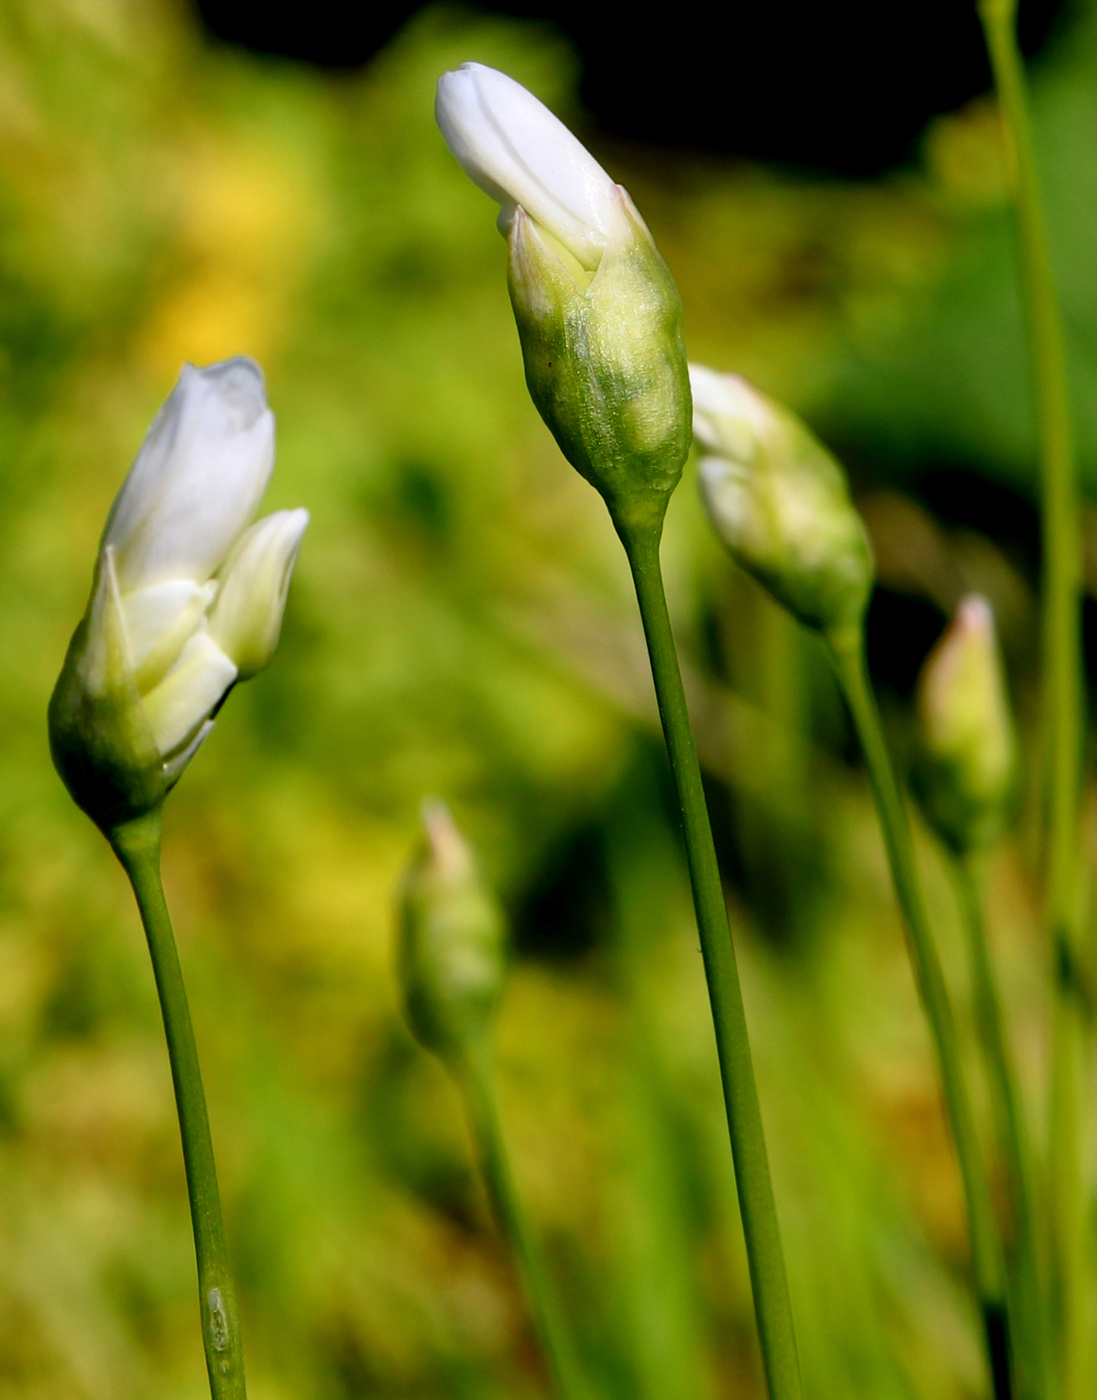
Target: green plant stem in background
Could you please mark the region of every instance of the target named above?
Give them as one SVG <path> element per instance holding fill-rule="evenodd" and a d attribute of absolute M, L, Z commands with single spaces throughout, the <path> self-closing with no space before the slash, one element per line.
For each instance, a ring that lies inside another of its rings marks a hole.
<path fill-rule="evenodd" d="M 633 576 L 650 659 L 660 716 L 682 816 L 688 866 L 711 1005 L 741 1213 L 764 1367 L 770 1400 L 798 1400 L 802 1392 L 789 1295 L 737 966 L 698 762 L 663 586 L 659 554 L 661 525 L 629 528 L 617 523 Z"/>
<path fill-rule="evenodd" d="M 1080 601 L 1082 576 L 1080 522 L 1069 389 L 1061 314 L 1051 266 L 1022 62 L 1016 37 L 1016 0 L 981 0 L 980 11 L 999 99 L 1018 226 L 1021 269 L 1039 433 L 1043 514 L 1043 688 L 1046 770 L 1042 794 L 1047 808 L 1045 901 L 1054 957 L 1055 985 L 1048 1193 L 1052 1208 L 1061 1367 L 1065 1400 L 1092 1395 L 1093 1379 L 1088 1373 L 1088 1328 L 1084 1314 L 1087 1232 L 1079 1131 L 1080 1078 L 1085 1019 L 1079 991 L 1078 965 L 1082 898 L 1079 837 L 1083 727 L 1083 681 Z"/>
<path fill-rule="evenodd" d="M 213 1400 L 246 1400 L 242 1342 L 223 1223 L 211 1135 L 197 1052 L 186 993 L 160 873 L 162 809 L 158 807 L 146 815 L 113 829 L 108 835 L 113 848 L 131 882 L 147 937 L 164 1024 L 181 1134 L 197 1264 L 203 1342 Z"/>
<path fill-rule="evenodd" d="M 1015 1348 L 1019 1354 L 1019 1389 L 1026 1398 L 1047 1396 L 1045 1336 L 1046 1317 L 1038 1263 L 1030 1148 L 1025 1115 L 985 931 L 981 877 L 976 856 L 953 856 L 951 863 L 968 941 L 976 1023 L 989 1075 L 1000 1143 L 1007 1170 L 1013 1231 L 1017 1305 L 1012 1310 Z"/>
<path fill-rule="evenodd" d="M 926 913 L 907 814 L 891 762 L 865 664 L 863 630 L 859 625 L 827 635 L 827 643 L 861 744 L 887 850 L 894 885 L 905 924 L 916 982 L 932 1035 L 950 1124 L 960 1168 L 967 1211 L 973 1271 L 982 1315 L 995 1396 L 1001 1400 L 1011 1395 L 1008 1324 L 1001 1261 L 990 1190 L 963 1070 L 952 1007 Z"/>
<path fill-rule="evenodd" d="M 495 1090 L 493 1055 L 485 1034 L 469 1039 L 462 1054 L 450 1062 L 464 1097 L 482 1175 L 497 1225 L 513 1250 L 533 1322 L 561 1400 L 585 1400 L 590 1393 L 553 1294 L 516 1191 L 498 1113 Z"/>

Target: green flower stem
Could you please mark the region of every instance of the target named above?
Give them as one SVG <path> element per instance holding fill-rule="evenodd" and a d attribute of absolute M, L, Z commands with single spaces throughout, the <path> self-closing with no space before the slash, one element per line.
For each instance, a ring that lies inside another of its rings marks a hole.
<path fill-rule="evenodd" d="M 982 1316 L 995 1397 L 1005 1400 L 1011 1395 L 1008 1325 L 1001 1262 L 990 1191 L 962 1066 L 956 1027 L 943 973 L 931 935 L 906 811 L 888 752 L 865 664 L 863 630 L 859 624 L 827 635 L 830 652 L 860 740 L 886 846 L 894 885 L 906 928 L 915 979 L 931 1031 L 964 1190 L 974 1277 Z"/>
<path fill-rule="evenodd" d="M 1086 1285 L 1086 1210 L 1082 1178 L 1079 1115 L 1081 1048 L 1086 1028 L 1077 972 L 1081 923 L 1079 823 L 1083 737 L 1083 681 L 1081 627 L 1082 551 L 1070 398 L 1061 314 L 1049 254 L 1023 68 L 1016 35 L 1016 0 L 981 0 L 980 11 L 999 99 L 1017 217 L 1022 278 L 1039 431 L 1042 495 L 1044 721 L 1046 732 L 1044 795 L 1047 815 L 1046 882 L 1047 917 L 1053 947 L 1056 994 L 1054 1012 L 1049 1159 L 1060 1339 L 1065 1400 L 1092 1394 L 1092 1379 L 1086 1377 L 1087 1330 L 1083 1301 Z"/>
<path fill-rule="evenodd" d="M 660 525 L 630 529 L 618 524 L 633 576 L 650 659 L 659 710 L 682 817 L 689 871 L 712 1012 L 761 1349 L 770 1400 L 798 1400 L 802 1393 L 790 1302 L 738 972 L 697 756 L 665 597 L 659 558 Z"/>
<path fill-rule="evenodd" d="M 203 1340 L 212 1400 L 246 1400 L 242 1343 L 222 1217 L 211 1135 L 197 1052 L 183 978 L 163 890 L 160 871 L 161 807 L 147 815 L 113 829 L 107 836 L 132 885 L 148 941 L 164 1024 L 180 1127 L 196 1254 Z"/>
<path fill-rule="evenodd" d="M 496 1103 L 493 1056 L 486 1035 L 473 1038 L 451 1066 L 463 1093 L 479 1165 L 497 1225 L 513 1251 L 531 1315 L 558 1394 L 562 1400 L 586 1400 L 589 1390 L 542 1264 L 515 1187 Z"/>
<path fill-rule="evenodd" d="M 968 940 L 976 1022 L 989 1074 L 1001 1148 L 1007 1171 L 1012 1218 L 1017 1306 L 1012 1310 L 1015 1346 L 1019 1354 L 1019 1388 L 1023 1396 L 1041 1400 L 1047 1395 L 1045 1343 L 1045 1313 L 1039 1275 L 1030 1148 L 1024 1110 L 985 931 L 981 874 L 976 856 L 953 857 L 951 864 Z"/>

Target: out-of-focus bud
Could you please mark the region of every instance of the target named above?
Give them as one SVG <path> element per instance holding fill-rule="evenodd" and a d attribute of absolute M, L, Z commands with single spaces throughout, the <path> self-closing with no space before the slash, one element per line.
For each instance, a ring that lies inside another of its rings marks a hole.
<path fill-rule="evenodd" d="M 919 680 L 917 699 L 920 756 L 915 771 L 915 786 L 929 821 L 948 846 L 962 854 L 990 845 L 1005 824 L 1014 792 L 1017 769 L 1017 746 L 992 610 L 986 600 L 974 594 L 962 600 L 955 617 L 927 659 Z"/>
<path fill-rule="evenodd" d="M 213 717 L 231 686 L 265 666 L 276 643 L 290 571 L 308 513 L 282 512 L 246 529 L 265 490 L 273 464 L 274 426 L 258 365 L 243 356 L 200 369 L 188 365 L 154 423 L 116 499 L 104 530 L 90 604 L 73 638 L 49 708 L 49 730 L 54 763 L 75 801 L 105 832 L 146 813 L 162 800 L 212 727 Z"/>
<path fill-rule="evenodd" d="M 445 804 L 434 800 L 424 803 L 425 844 L 409 870 L 402 889 L 399 967 L 408 1018 L 415 1035 L 426 1047 L 450 1063 L 487 1029 L 500 993 L 504 971 L 505 924 L 499 904 L 479 874 L 472 851 L 456 827 Z"/>
<path fill-rule="evenodd" d="M 690 439 L 690 396 L 677 288 L 645 225 L 625 191 L 612 180 L 561 122 L 522 86 L 498 71 L 471 62 L 440 79 L 436 107 L 438 123 L 453 153 L 476 184 L 500 203 L 499 225 L 509 242 L 509 284 L 531 396 L 567 459 L 603 495 L 619 528 L 659 523 L 680 476 Z"/>
<path fill-rule="evenodd" d="M 844 474 L 835 459 L 795 416 L 736 375 L 726 375 L 698 365 L 689 366 L 694 402 L 694 434 L 702 452 L 699 470 L 702 495 L 714 527 L 737 561 L 804 624 L 828 633 L 860 623 L 873 583 L 873 559 L 864 526 L 852 503 Z"/>

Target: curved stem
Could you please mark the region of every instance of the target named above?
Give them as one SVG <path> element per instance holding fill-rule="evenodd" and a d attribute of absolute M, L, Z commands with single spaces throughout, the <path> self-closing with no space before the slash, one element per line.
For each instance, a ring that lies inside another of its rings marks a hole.
<path fill-rule="evenodd" d="M 930 930 L 907 815 L 891 762 L 865 664 L 862 628 L 858 625 L 827 636 L 828 644 L 861 744 L 887 850 L 894 885 L 903 917 L 916 982 L 931 1032 L 943 1088 L 945 1103 L 960 1168 L 966 1206 L 974 1277 L 980 1306 L 995 1396 L 1001 1400 L 1011 1395 L 1008 1325 L 1001 1266 L 990 1191 L 964 1075 L 954 1018 L 946 984 Z"/>
<path fill-rule="evenodd" d="M 109 831 L 108 838 L 132 885 L 148 942 L 164 1024 L 181 1135 L 196 1254 L 203 1342 L 212 1400 L 246 1400 L 242 1344 L 220 1202 L 209 1122 L 189 1007 L 160 874 L 161 809 Z"/>
<path fill-rule="evenodd" d="M 463 1093 L 481 1172 L 497 1224 L 512 1247 L 536 1332 L 550 1368 L 557 1393 L 564 1400 L 584 1400 L 589 1391 L 544 1270 L 515 1187 L 499 1117 L 495 1093 L 493 1059 L 487 1037 L 479 1037 L 470 1043 L 452 1066 Z"/>
<path fill-rule="evenodd" d="M 667 749 L 681 811 L 690 878 L 709 994 L 760 1342 L 770 1400 L 798 1400 L 802 1393 L 790 1302 L 738 972 L 695 746 L 664 592 L 659 557 L 661 527 L 627 528 L 617 523 L 634 579 Z"/>
<path fill-rule="evenodd" d="M 1039 1276 L 1030 1149 L 1025 1116 L 1012 1055 L 1008 1043 L 1004 1016 L 985 932 L 980 875 L 974 855 L 954 856 L 950 861 L 968 940 L 976 1022 L 990 1079 L 1001 1146 L 1007 1170 L 1014 1239 L 1018 1307 L 1014 1309 L 1015 1339 L 1018 1350 L 1023 1354 L 1026 1373 L 1019 1389 L 1033 1400 L 1046 1396 L 1044 1337 L 1045 1316 Z"/>
<path fill-rule="evenodd" d="M 1083 732 L 1083 681 L 1081 619 L 1082 550 L 1069 386 L 1061 314 L 1050 260 L 1023 67 L 1016 34 L 1016 0 L 982 0 L 979 6 L 999 99 L 1018 226 L 1020 261 L 1038 422 L 1043 506 L 1042 529 L 1045 763 L 1044 796 L 1047 811 L 1046 898 L 1055 974 L 1049 1159 L 1053 1176 L 1049 1193 L 1052 1202 L 1063 1384 L 1066 1400 L 1092 1393 L 1092 1378 L 1086 1375 L 1089 1348 L 1083 1303 L 1086 1281 L 1086 1204 L 1082 1179 L 1079 1117 L 1085 1013 L 1079 993 L 1080 889 L 1081 877 L 1079 837 Z"/>

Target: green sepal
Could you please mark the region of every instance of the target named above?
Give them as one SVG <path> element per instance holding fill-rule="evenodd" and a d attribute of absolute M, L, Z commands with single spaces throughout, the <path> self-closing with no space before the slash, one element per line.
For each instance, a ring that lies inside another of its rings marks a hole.
<path fill-rule="evenodd" d="M 73 636 L 48 711 L 50 749 L 54 764 L 75 803 L 106 833 L 149 812 L 162 802 L 170 785 L 144 713 L 132 667 L 111 546 L 105 549 L 99 558 L 89 606 Z"/>
<path fill-rule="evenodd" d="M 661 524 L 669 498 L 679 481 L 691 440 L 691 398 L 682 330 L 682 308 L 677 288 L 650 235 L 624 191 L 619 191 L 621 216 L 619 229 L 592 276 L 585 273 L 566 251 L 517 209 L 509 237 L 509 289 L 520 338 L 529 393 L 566 458 L 602 495 L 619 530 Z"/>

